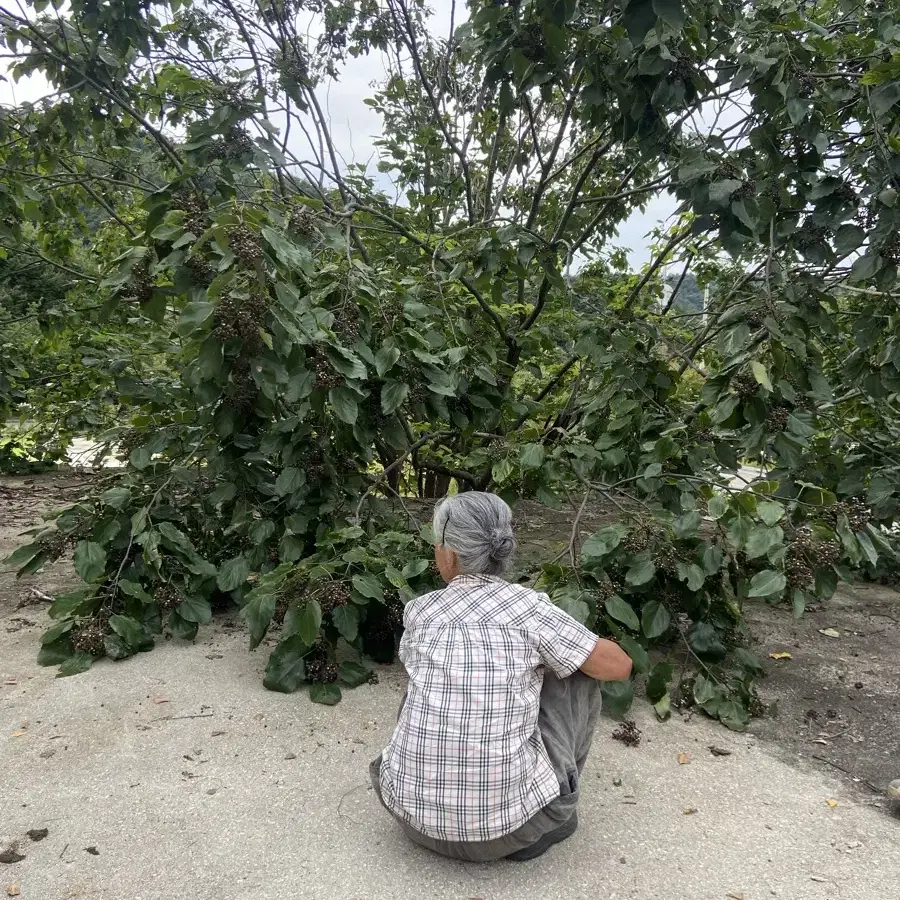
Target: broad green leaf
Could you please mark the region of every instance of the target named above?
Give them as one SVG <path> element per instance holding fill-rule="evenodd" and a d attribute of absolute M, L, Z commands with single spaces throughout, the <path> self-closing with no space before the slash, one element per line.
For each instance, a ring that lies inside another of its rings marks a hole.
<path fill-rule="evenodd" d="M 878 553 L 867 533 L 860 531 L 855 533 L 857 540 L 866 557 L 873 566 L 877 564 L 878 558 Z"/>
<path fill-rule="evenodd" d="M 243 555 L 225 561 L 219 568 L 217 579 L 217 585 L 220 591 L 227 593 L 235 590 L 245 583 L 249 575 L 249 563 Z"/>
<path fill-rule="evenodd" d="M 732 196 L 743 184 L 742 180 L 730 179 L 717 181 L 710 185 L 709 190 L 709 197 L 712 204 L 718 207 L 723 207 L 729 204 Z"/>
<path fill-rule="evenodd" d="M 273 592 L 257 588 L 248 595 L 247 601 L 241 611 L 242 616 L 248 624 L 250 632 L 250 649 L 254 649 L 260 644 L 268 629 L 276 606 L 276 596 Z"/>
<path fill-rule="evenodd" d="M 195 594 L 189 594 L 177 608 L 177 612 L 185 621 L 200 624 L 208 624 L 212 618 L 212 612 L 210 604 L 208 600 Z"/>
<path fill-rule="evenodd" d="M 352 584 L 358 593 L 367 598 L 376 600 L 380 602 L 384 602 L 384 595 L 382 586 L 378 578 L 369 573 L 352 576 Z"/>
<path fill-rule="evenodd" d="M 357 607 L 349 603 L 337 607 L 332 611 L 331 615 L 334 625 L 343 638 L 351 643 L 356 640 L 358 634 L 359 620 L 359 613 Z"/>
<path fill-rule="evenodd" d="M 702 569 L 694 563 L 687 564 L 678 560 L 676 567 L 679 579 L 687 584 L 688 589 L 695 592 L 701 590 L 705 582 L 705 575 Z"/>
<path fill-rule="evenodd" d="M 12 568 L 18 569 L 32 561 L 41 551 L 41 545 L 37 543 L 33 543 L 18 548 L 9 556 L 3 560 L 3 565 Z"/>
<path fill-rule="evenodd" d="M 298 635 L 308 646 L 312 646 L 317 640 L 321 626 L 323 616 L 321 607 L 318 601 L 310 598 L 305 604 L 297 615 L 295 627 Z"/>
<path fill-rule="evenodd" d="M 668 694 L 669 686 L 674 674 L 674 668 L 672 664 L 668 662 L 662 661 L 655 664 L 650 673 L 647 683 L 647 694 L 648 698 L 652 703 L 656 703 Z"/>
<path fill-rule="evenodd" d="M 769 392 L 773 391 L 773 386 L 768 373 L 764 365 L 756 359 L 751 364 L 751 369 L 755 380 Z"/>
<path fill-rule="evenodd" d="M 785 510 L 782 504 L 772 501 L 762 501 L 758 503 L 757 512 L 760 517 L 766 525 L 773 526 L 779 522 L 784 515 Z"/>
<path fill-rule="evenodd" d="M 666 606 L 656 600 L 650 600 L 643 608 L 641 618 L 641 630 L 648 639 L 655 640 L 667 632 L 671 624 L 671 616 Z"/>
<path fill-rule="evenodd" d="M 141 584 L 125 579 L 121 579 L 118 583 L 118 588 L 121 593 L 125 595 L 139 600 L 143 603 L 149 603 L 153 602 L 153 597 L 145 590 Z"/>
<path fill-rule="evenodd" d="M 632 564 L 627 571 L 625 577 L 626 583 L 633 586 L 639 586 L 650 582 L 653 578 L 656 572 L 656 567 L 652 559 L 641 559 Z"/>
<path fill-rule="evenodd" d="M 771 570 L 765 570 L 753 576 L 750 583 L 748 594 L 749 597 L 769 597 L 780 593 L 784 590 L 786 583 L 785 576 L 781 573 Z"/>
<path fill-rule="evenodd" d="M 783 542 L 784 535 L 782 529 L 778 526 L 755 525 L 751 530 L 746 540 L 745 551 L 749 559 L 756 559 L 765 555 Z"/>
<path fill-rule="evenodd" d="M 650 658 L 645 648 L 629 635 L 622 635 L 619 639 L 619 644 L 628 654 L 632 660 L 634 669 L 637 673 L 642 674 L 648 672 L 650 668 Z"/>
<path fill-rule="evenodd" d="M 99 544 L 91 541 L 80 541 L 75 548 L 74 559 L 74 564 L 77 574 L 87 583 L 97 582 L 105 574 L 107 558 L 106 550 Z"/>
<path fill-rule="evenodd" d="M 579 596 L 566 593 L 557 598 L 554 596 L 554 603 L 561 609 L 581 624 L 584 625 L 590 616 L 590 608 L 586 602 Z"/>
<path fill-rule="evenodd" d="M 543 466 L 545 458 L 545 449 L 543 445 L 538 443 L 524 445 L 520 455 L 520 463 L 523 469 L 530 470 L 535 470 L 539 469 Z"/>
<path fill-rule="evenodd" d="M 623 599 L 617 595 L 606 600 L 605 605 L 605 609 L 610 616 L 630 629 L 636 632 L 640 632 L 640 622 L 636 613 L 632 607 Z"/>
<path fill-rule="evenodd" d="M 54 641 L 41 646 L 37 658 L 38 665 L 45 666 L 52 666 L 59 665 L 73 656 L 74 652 L 69 635 L 66 634 Z"/>
<path fill-rule="evenodd" d="M 796 589 L 792 593 L 792 599 L 793 613 L 795 618 L 798 619 L 802 618 L 806 607 L 806 596 L 802 590 Z"/>
<path fill-rule="evenodd" d="M 119 660 L 131 657 L 136 654 L 137 650 L 118 634 L 114 633 L 110 633 L 105 635 L 103 640 L 105 652 L 108 657 L 114 660 Z"/>
<path fill-rule="evenodd" d="M 601 560 L 617 547 L 628 533 L 628 527 L 619 524 L 615 524 L 603 528 L 586 539 L 582 546 L 581 553 L 582 559 L 586 562 Z"/>
<path fill-rule="evenodd" d="M 304 654 L 309 650 L 308 646 L 299 635 L 292 635 L 278 645 L 272 652 L 269 658 L 263 683 L 264 687 L 272 692 L 291 693 L 297 690 L 305 679 L 305 665 Z"/>
<path fill-rule="evenodd" d="M 679 32 L 683 28 L 685 21 L 685 12 L 681 0 L 653 0 L 653 11 L 674 30 Z"/>
<path fill-rule="evenodd" d="M 179 613 L 177 609 L 171 611 L 168 620 L 168 626 L 174 636 L 182 640 L 193 641 L 197 634 L 199 627 L 198 623 L 186 620 Z"/>
<path fill-rule="evenodd" d="M 343 661 L 338 668 L 338 677 L 341 682 L 351 688 L 357 687 L 369 681 L 372 676 L 372 672 L 360 663 L 353 661 Z"/>
<path fill-rule="evenodd" d="M 409 391 L 409 387 L 407 384 L 391 380 L 386 382 L 382 388 L 381 399 L 382 412 L 386 415 L 390 415 L 397 411 L 406 401 Z"/>
<path fill-rule="evenodd" d="M 115 509 L 120 509 L 131 499 L 131 491 L 126 487 L 112 487 L 101 493 L 100 498 L 101 502 Z"/>
<path fill-rule="evenodd" d="M 120 615 L 112 615 L 109 620 L 109 624 L 111 629 L 122 638 L 129 647 L 136 650 L 140 647 L 144 640 L 143 629 L 138 621 L 128 616 Z"/>
<path fill-rule="evenodd" d="M 719 721 L 731 730 L 738 732 L 744 731 L 749 723 L 750 719 L 749 715 L 746 709 L 735 700 L 725 700 L 718 707 L 717 714 Z"/>
<path fill-rule="evenodd" d="M 631 680 L 613 682 L 600 682 L 603 711 L 611 717 L 618 720 L 623 718 L 631 707 L 634 699 L 633 685 Z"/>
<path fill-rule="evenodd" d="M 400 350 L 395 347 L 384 347 L 376 354 L 375 361 L 376 372 L 379 378 L 383 378 L 399 360 L 401 356 Z"/>
<path fill-rule="evenodd" d="M 692 651 L 701 659 L 708 662 L 719 662 L 725 658 L 727 651 L 716 628 L 706 622 L 696 622 L 689 632 L 688 641 Z"/>
<path fill-rule="evenodd" d="M 628 33 L 628 37 L 635 46 L 642 44 L 648 32 L 655 26 L 658 16 L 654 8 L 654 0 L 630 0 L 623 12 L 624 23 Z"/>
<path fill-rule="evenodd" d="M 315 703 L 331 706 L 333 706 L 340 702 L 342 698 L 341 689 L 337 684 L 331 683 L 315 683 L 310 685 L 309 694 L 310 700 Z"/>
<path fill-rule="evenodd" d="M 60 665 L 57 677 L 68 677 L 88 671 L 91 667 L 94 661 L 94 657 L 89 653 L 85 652 L 76 652 L 63 662 Z"/>
<path fill-rule="evenodd" d="M 406 564 L 402 570 L 403 577 L 407 579 L 411 579 L 420 575 L 428 569 L 431 561 L 427 559 L 416 559 Z"/>
<path fill-rule="evenodd" d="M 683 539 L 695 537 L 702 521 L 700 513 L 696 510 L 691 510 L 676 518 L 673 523 L 673 527 L 676 538 Z"/>
<path fill-rule="evenodd" d="M 282 497 L 289 496 L 301 488 L 305 482 L 305 473 L 302 469 L 295 467 L 287 467 L 280 472 L 275 482 L 275 492 L 277 496 Z"/>
<path fill-rule="evenodd" d="M 329 401 L 337 417 L 342 421 L 350 425 L 354 425 L 358 417 L 358 404 L 357 395 L 349 388 L 345 386 L 333 388 L 329 391 Z"/>
<path fill-rule="evenodd" d="M 722 518 L 728 509 L 727 502 L 723 496 L 716 494 L 707 501 L 707 508 L 709 517 L 715 520 Z"/>
<path fill-rule="evenodd" d="M 55 624 L 44 633 L 41 638 L 41 645 L 51 644 L 70 631 L 75 623 L 73 619 L 66 619 Z"/>

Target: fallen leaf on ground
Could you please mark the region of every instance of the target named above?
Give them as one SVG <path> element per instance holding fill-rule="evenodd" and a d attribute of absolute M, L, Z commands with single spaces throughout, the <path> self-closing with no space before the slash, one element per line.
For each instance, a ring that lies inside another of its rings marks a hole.
<path fill-rule="evenodd" d="M 677 759 L 679 765 L 686 765 L 690 763 L 692 759 L 691 755 L 687 753 L 679 753 Z"/>
<path fill-rule="evenodd" d="M 20 888 L 18 884 L 11 884 L 7 886 L 7 895 L 11 897 L 20 896 Z"/>
<path fill-rule="evenodd" d="M 820 876 L 812 875 L 814 876 L 810 876 L 812 881 L 814 881 L 820 883 L 824 883 L 828 880 L 825 878 Z"/>
<path fill-rule="evenodd" d="M 698 808 L 688 807 L 683 810 L 683 814 L 687 816 L 695 814 L 698 812 Z"/>
<path fill-rule="evenodd" d="M 25 859 L 25 856 L 17 852 L 16 846 L 12 846 L 0 853 L 0 863 L 5 864 L 15 864 Z"/>
<path fill-rule="evenodd" d="M 5 680 L 5 685 L 8 685 L 13 686 L 18 684 L 17 679 L 14 677 L 10 677 Z"/>
<path fill-rule="evenodd" d="M 826 799 L 826 801 L 825 801 L 829 807 L 833 809 L 834 808 L 838 806 L 838 801 L 837 801 L 833 799 Z"/>
<path fill-rule="evenodd" d="M 160 704 L 169 702 L 168 699 L 161 697 L 156 697 L 158 698 L 154 698 L 153 702 L 156 704 Z"/>
<path fill-rule="evenodd" d="M 833 628 L 827 628 L 825 629 L 820 629 L 819 632 L 821 634 L 827 636 L 831 638 L 840 638 L 840 632 Z"/>
<path fill-rule="evenodd" d="M 725 895 L 732 900 L 744 900 L 744 894 L 742 893 L 733 892 Z"/>
<path fill-rule="evenodd" d="M 27 733 L 26 732 L 25 730 L 18 730 L 12 733 L 12 737 L 18 737 L 23 736 Z"/>
<path fill-rule="evenodd" d="M 34 842 L 39 842 L 43 840 L 49 835 L 49 831 L 46 827 L 42 829 L 32 829 L 27 832 L 27 836 Z"/>
<path fill-rule="evenodd" d="M 709 749 L 712 755 L 719 757 L 723 757 L 732 755 L 732 751 L 727 750 L 710 744 Z"/>
<path fill-rule="evenodd" d="M 774 660 L 790 660 L 793 658 L 791 653 L 784 651 L 780 652 L 774 652 L 769 654 L 770 658 Z"/>
<path fill-rule="evenodd" d="M 87 853 L 94 856 L 99 856 L 100 854 L 98 849 L 94 846 L 91 846 L 84 848 Z"/>

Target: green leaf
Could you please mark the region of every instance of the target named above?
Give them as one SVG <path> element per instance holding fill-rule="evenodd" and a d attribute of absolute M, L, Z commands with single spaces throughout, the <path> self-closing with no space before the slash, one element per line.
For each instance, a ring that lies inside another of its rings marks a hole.
<path fill-rule="evenodd" d="M 793 613 L 795 618 L 798 619 L 802 618 L 806 607 L 806 596 L 802 590 L 795 589 L 792 594 Z"/>
<path fill-rule="evenodd" d="M 292 693 L 297 690 L 305 679 L 305 664 L 304 655 L 308 650 L 308 646 L 299 635 L 292 635 L 280 643 L 271 653 L 268 661 L 263 684 L 267 690 L 284 693 Z"/>
<path fill-rule="evenodd" d="M 745 551 L 749 559 L 756 559 L 765 555 L 783 542 L 783 531 L 779 526 L 771 527 L 764 525 L 756 525 L 751 530 L 746 540 Z"/>
<path fill-rule="evenodd" d="M 139 648 L 144 640 L 144 635 L 143 630 L 139 622 L 133 618 L 123 615 L 112 615 L 109 620 L 110 628 L 123 639 L 128 646 L 135 650 Z"/>
<path fill-rule="evenodd" d="M 756 381 L 768 391 L 772 391 L 774 389 L 768 373 L 765 367 L 761 362 L 754 360 L 751 364 L 751 370 Z"/>
<path fill-rule="evenodd" d="M 869 96 L 872 110 L 876 117 L 880 118 L 890 111 L 895 104 L 900 100 L 900 81 L 892 80 L 884 83 L 872 90 Z"/>
<path fill-rule="evenodd" d="M 539 469 L 543 466 L 545 458 L 545 449 L 543 445 L 538 443 L 532 443 L 523 446 L 520 456 L 520 463 L 523 469 L 530 470 L 535 470 Z"/>
<path fill-rule="evenodd" d="M 700 513 L 696 510 L 691 510 L 676 518 L 673 523 L 673 528 L 676 538 L 684 540 L 696 536 L 702 520 Z"/>
<path fill-rule="evenodd" d="M 168 619 L 168 625 L 174 636 L 177 638 L 188 641 L 193 641 L 197 634 L 199 628 L 198 623 L 188 621 L 178 614 L 178 610 L 172 610 Z"/>
<path fill-rule="evenodd" d="M 249 575 L 249 563 L 243 555 L 225 561 L 219 568 L 217 579 L 217 585 L 220 591 L 228 593 L 235 590 L 245 583 Z"/>
<path fill-rule="evenodd" d="M 631 565 L 627 571 L 625 577 L 626 583 L 633 586 L 639 586 L 647 583 L 652 580 L 656 572 L 656 567 L 651 559 L 640 559 Z"/>
<path fill-rule="evenodd" d="M 420 575 L 428 569 L 431 561 L 427 559 L 416 559 L 406 564 L 402 570 L 402 574 L 405 579 L 411 579 Z"/>
<path fill-rule="evenodd" d="M 358 593 L 367 598 L 376 600 L 380 602 L 384 602 L 384 595 L 382 586 L 378 578 L 371 574 L 367 573 L 353 576 L 352 583 Z"/>
<path fill-rule="evenodd" d="M 329 401 L 338 419 L 350 425 L 354 425 L 358 417 L 358 406 L 357 395 L 348 386 L 340 386 L 329 390 Z"/>
<path fill-rule="evenodd" d="M 626 651 L 633 661 L 634 670 L 641 674 L 646 673 L 650 667 L 650 658 L 645 648 L 635 639 L 628 635 L 622 635 L 618 641 L 621 647 Z"/>
<path fill-rule="evenodd" d="M 153 597 L 148 594 L 140 583 L 129 581 L 131 580 L 123 579 L 118 582 L 118 588 L 121 593 L 125 595 L 139 600 L 143 603 L 149 603 L 153 602 Z"/>
<path fill-rule="evenodd" d="M 77 574 L 87 583 L 92 583 L 100 580 L 105 573 L 107 560 L 106 550 L 100 544 L 90 541 L 80 541 L 75 548 L 74 559 L 74 564 Z"/>
<path fill-rule="evenodd" d="M 878 553 L 867 533 L 861 531 L 856 533 L 857 540 L 862 548 L 863 552 L 873 566 L 877 564 L 878 558 Z"/>
<path fill-rule="evenodd" d="M 89 653 L 85 652 L 77 652 L 61 663 L 57 677 L 68 677 L 88 671 L 91 667 L 94 661 L 94 657 Z"/>
<path fill-rule="evenodd" d="M 750 583 L 748 597 L 769 597 L 781 593 L 784 589 L 786 585 L 786 580 L 784 574 L 771 570 L 765 570 L 754 575 Z"/>
<path fill-rule="evenodd" d="M 765 524 L 769 526 L 774 526 L 781 520 L 784 515 L 785 510 L 782 504 L 772 501 L 761 501 L 758 505 L 757 510 L 758 514 Z"/>
<path fill-rule="evenodd" d="M 750 721 L 749 714 L 746 709 L 735 700 L 725 700 L 719 706 L 717 712 L 718 720 L 732 731 L 741 732 L 745 730 Z"/>
<path fill-rule="evenodd" d="M 651 640 L 657 639 L 667 632 L 671 624 L 671 616 L 666 606 L 656 600 L 650 600 L 643 608 L 641 618 L 641 627 L 644 635 Z"/>
<path fill-rule="evenodd" d="M 248 624 L 250 631 L 250 649 L 255 649 L 261 642 L 267 631 L 274 613 L 276 602 L 276 595 L 268 589 L 254 589 L 248 596 L 247 601 L 241 611 L 242 616 Z"/>
<path fill-rule="evenodd" d="M 397 411 L 406 401 L 409 393 L 409 386 L 404 383 L 392 380 L 388 380 L 383 386 L 381 396 L 381 402 L 382 412 L 386 415 L 390 415 Z"/>
<path fill-rule="evenodd" d="M 603 712 L 615 719 L 622 719 L 631 707 L 634 699 L 633 683 L 629 680 L 614 682 L 600 682 Z"/>
<path fill-rule="evenodd" d="M 41 645 L 51 644 L 70 631 L 75 623 L 73 619 L 66 619 L 52 626 L 41 636 Z"/>
<path fill-rule="evenodd" d="M 693 652 L 701 659 L 708 662 L 718 662 L 725 658 L 727 651 L 715 627 L 706 622 L 696 622 L 689 633 L 688 642 Z"/>
<path fill-rule="evenodd" d="M 331 614 L 333 623 L 338 631 L 344 639 L 351 643 L 356 640 L 358 634 L 359 618 L 358 608 L 350 604 L 345 604 L 335 608 Z"/>
<path fill-rule="evenodd" d="M 121 509 L 131 498 L 131 491 L 126 487 L 112 487 L 101 493 L 100 498 L 101 502 L 115 509 Z"/>
<path fill-rule="evenodd" d="M 726 179 L 712 183 L 709 188 L 709 195 L 710 201 L 713 205 L 721 208 L 729 205 L 731 198 L 735 191 L 742 187 L 743 181 L 734 179 Z"/>
<path fill-rule="evenodd" d="M 688 589 L 695 592 L 700 590 L 703 586 L 705 582 L 705 575 L 702 569 L 694 563 L 687 564 L 679 561 L 675 564 L 679 580 L 686 582 Z"/>
<path fill-rule="evenodd" d="M 289 496 L 301 488 L 305 482 L 305 473 L 302 469 L 295 467 L 287 467 L 280 472 L 275 482 L 275 491 L 277 496 L 282 497 Z"/>
<path fill-rule="evenodd" d="M 352 689 L 369 681 L 372 675 L 371 671 L 360 663 L 353 661 L 343 661 L 338 668 L 338 679 Z"/>
<path fill-rule="evenodd" d="M 336 684 L 332 683 L 315 683 L 310 686 L 309 693 L 309 697 L 312 702 L 329 706 L 333 706 L 340 702 L 342 698 L 340 687 Z"/>
<path fill-rule="evenodd" d="M 582 625 L 586 624 L 590 615 L 591 610 L 587 603 L 582 599 L 580 595 L 574 595 L 571 593 L 565 593 L 560 596 L 553 598 L 555 604 Z"/>
<path fill-rule="evenodd" d="M 668 662 L 662 661 L 655 664 L 650 673 L 647 683 L 647 695 L 649 700 L 653 703 L 657 703 L 668 693 L 669 685 L 674 674 L 674 668 L 672 664 Z"/>
<path fill-rule="evenodd" d="M 38 665 L 45 666 L 50 666 L 59 665 L 69 659 L 75 652 L 71 643 L 70 636 L 67 634 L 62 636 L 55 641 L 41 646 L 37 658 Z"/>
<path fill-rule="evenodd" d="M 623 14 L 624 23 L 630 40 L 634 46 L 641 45 L 649 31 L 655 26 L 658 15 L 655 10 L 653 0 L 629 0 Z"/>
<path fill-rule="evenodd" d="M 103 641 L 105 652 L 108 657 L 114 660 L 119 660 L 131 657 L 136 654 L 137 649 L 131 646 L 126 640 L 116 633 L 105 634 Z"/>
<path fill-rule="evenodd" d="M 318 601 L 314 599 L 309 599 L 297 616 L 295 628 L 298 635 L 308 646 L 312 646 L 317 640 L 321 626 L 323 616 L 321 607 Z"/>
<path fill-rule="evenodd" d="M 9 556 L 3 560 L 3 565 L 8 567 L 17 569 L 31 562 L 41 551 L 41 545 L 37 543 L 33 543 L 18 548 Z"/>
<path fill-rule="evenodd" d="M 605 609 L 610 616 L 635 632 L 640 632 L 640 622 L 637 615 L 634 610 L 627 602 L 616 594 L 605 602 Z"/>
<path fill-rule="evenodd" d="M 180 617 L 186 621 L 201 624 L 208 624 L 212 618 L 212 612 L 210 604 L 208 600 L 195 594 L 192 594 L 185 597 L 184 601 L 177 607 L 177 611 Z"/>
<path fill-rule="evenodd" d="M 724 516 L 727 510 L 728 506 L 727 502 L 723 496 L 717 494 L 710 498 L 707 503 L 707 508 L 709 516 L 714 520 L 718 520 Z"/>
<path fill-rule="evenodd" d="M 181 337 L 188 337 L 195 331 L 205 325 L 215 311 L 215 304 L 203 301 L 192 301 L 185 305 L 178 322 L 177 329 Z"/>
<path fill-rule="evenodd" d="M 395 347 L 384 347 L 376 354 L 375 361 L 376 372 L 378 377 L 382 378 L 390 371 L 400 358 L 401 354 L 400 350 Z"/>
<path fill-rule="evenodd" d="M 653 11 L 675 31 L 681 31 L 684 26 L 685 20 L 685 13 L 681 0 L 653 0 Z"/>
<path fill-rule="evenodd" d="M 791 123 L 796 126 L 800 124 L 807 116 L 809 112 L 809 103 L 805 100 L 798 97 L 793 97 L 787 100 L 787 110 Z"/>
<path fill-rule="evenodd" d="M 581 556 L 584 561 L 601 560 L 617 547 L 628 533 L 628 527 L 619 524 L 615 524 L 603 528 L 588 538 L 582 545 Z"/>

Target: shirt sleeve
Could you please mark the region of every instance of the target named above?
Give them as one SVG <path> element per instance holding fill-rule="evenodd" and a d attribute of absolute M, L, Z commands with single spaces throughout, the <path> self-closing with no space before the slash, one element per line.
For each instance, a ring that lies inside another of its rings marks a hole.
<path fill-rule="evenodd" d="M 568 677 L 581 667 L 594 649 L 598 640 L 597 636 L 567 613 L 554 605 L 545 594 L 537 594 L 535 603 L 531 628 L 537 640 L 539 653 L 543 662 L 561 678 Z"/>

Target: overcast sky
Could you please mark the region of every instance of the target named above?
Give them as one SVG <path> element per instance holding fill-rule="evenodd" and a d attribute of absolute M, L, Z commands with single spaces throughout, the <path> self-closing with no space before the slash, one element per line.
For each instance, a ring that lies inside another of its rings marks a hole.
<path fill-rule="evenodd" d="M 375 170 L 377 158 L 374 142 L 381 132 L 381 122 L 377 113 L 362 101 L 373 95 L 373 86 L 383 79 L 385 73 L 380 57 L 373 55 L 348 60 L 339 80 L 322 85 L 318 93 L 331 119 L 331 129 L 337 150 L 346 161 L 366 164 L 380 182 L 383 178 Z M 647 234 L 660 222 L 672 214 L 676 203 L 669 196 L 658 196 L 651 201 L 644 213 L 637 213 L 624 223 L 614 244 L 625 249 L 632 267 L 638 269 L 649 260 Z M 42 78 L 31 78 L 18 83 L 0 82 L 0 105 L 38 101 L 50 91 Z M 438 2 L 429 27 L 437 34 L 447 34 L 449 30 L 449 3 Z"/>

